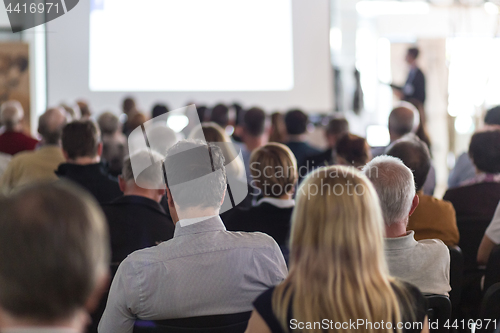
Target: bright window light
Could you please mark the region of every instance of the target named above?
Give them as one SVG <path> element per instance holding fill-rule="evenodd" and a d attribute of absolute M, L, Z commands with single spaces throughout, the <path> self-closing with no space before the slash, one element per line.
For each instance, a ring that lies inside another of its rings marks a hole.
<path fill-rule="evenodd" d="M 381 147 L 389 145 L 390 141 L 390 137 L 389 133 L 388 128 L 387 126 L 379 125 L 369 125 L 366 130 L 366 136 L 368 144 L 372 147 Z"/>
<path fill-rule="evenodd" d="M 184 115 L 170 115 L 167 120 L 167 126 L 169 127 L 177 133 L 181 132 L 184 128 L 188 125 L 189 121 L 188 117 Z"/>
<path fill-rule="evenodd" d="M 491 15 L 498 15 L 499 13 L 499 7 L 493 3 L 489 2 L 485 2 L 487 3 L 484 3 L 484 8 L 487 13 Z"/>
<path fill-rule="evenodd" d="M 429 13 L 429 4 L 425 2 L 419 1 L 406 2 L 394 1 L 359 1 L 356 5 L 356 9 L 359 14 L 366 17 L 370 17 L 382 15 L 408 15 L 419 14 L 421 15 Z"/>
<path fill-rule="evenodd" d="M 472 133 L 474 130 L 474 125 L 472 117 L 464 115 L 460 115 L 455 118 L 455 121 L 454 126 L 456 131 L 460 134 L 465 134 Z"/>
<path fill-rule="evenodd" d="M 340 51 L 342 47 L 342 34 L 341 29 L 337 27 L 333 27 L 330 31 L 330 46 L 332 50 L 336 51 Z"/>

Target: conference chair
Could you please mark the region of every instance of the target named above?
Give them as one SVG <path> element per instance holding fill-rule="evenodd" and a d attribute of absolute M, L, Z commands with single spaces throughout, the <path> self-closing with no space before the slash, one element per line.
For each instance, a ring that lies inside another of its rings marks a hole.
<path fill-rule="evenodd" d="M 463 273 L 464 263 L 463 255 L 460 247 L 456 246 L 449 246 L 450 258 L 450 282 L 451 290 L 449 296 L 452 306 L 453 318 L 456 318 L 456 311 L 459 305 L 461 296 L 462 286 Z"/>
<path fill-rule="evenodd" d="M 480 317 L 479 315 L 480 321 L 477 321 L 478 325 L 480 322 L 481 327 L 477 326 L 476 332 L 485 333 L 494 332 L 499 325 L 500 307 L 500 281 L 490 286 L 485 293 L 481 304 Z M 488 326 L 486 327 L 487 322 Z"/>
<path fill-rule="evenodd" d="M 498 282 L 500 282 L 500 245 L 494 247 L 491 253 L 486 267 L 485 274 L 483 290 L 486 291 L 489 287 Z"/>
<path fill-rule="evenodd" d="M 491 218 L 477 217 L 469 218 L 471 217 L 461 218 L 457 218 L 457 224 L 460 235 L 459 246 L 462 250 L 464 261 L 464 267 L 465 271 L 475 271 L 477 268 L 477 252 L 486 229 L 491 222 Z"/>
<path fill-rule="evenodd" d="M 150 321 L 136 321 L 133 333 L 244 333 L 251 315 L 251 311 L 239 313 L 219 315 L 215 315 L 195 317 L 174 319 Z"/>
<path fill-rule="evenodd" d="M 452 306 L 449 297 L 442 295 L 431 295 L 425 295 L 428 303 L 428 311 L 429 327 L 431 332 L 442 333 L 448 333 L 450 329 L 445 327 L 446 322 L 451 323 L 451 316 Z"/>

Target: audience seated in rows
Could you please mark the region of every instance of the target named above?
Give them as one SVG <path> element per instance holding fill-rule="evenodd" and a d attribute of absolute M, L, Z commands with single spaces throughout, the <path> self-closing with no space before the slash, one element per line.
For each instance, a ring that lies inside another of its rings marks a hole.
<path fill-rule="evenodd" d="M 401 102 L 398 106 L 391 111 L 388 121 L 388 127 L 390 138 L 390 144 L 386 147 L 376 147 L 372 148 L 372 155 L 375 157 L 386 153 L 392 143 L 408 135 L 415 135 L 419 127 L 419 111 L 411 104 L 407 102 Z M 436 176 L 434 167 L 433 168 L 432 162 L 427 176 L 424 185 L 421 187 L 425 195 L 433 195 L 436 184 Z"/>
<path fill-rule="evenodd" d="M 488 129 L 477 132 L 472 136 L 469 147 L 469 154 L 476 168 L 476 176 L 462 183 L 460 187 L 447 190 L 443 198 L 451 202 L 455 208 L 457 219 L 464 218 L 481 218 L 492 219 L 497 206 L 500 200 L 500 129 L 495 128 L 493 129 Z"/>
<path fill-rule="evenodd" d="M 157 185 L 163 183 L 163 176 L 161 164 L 154 164 L 140 173 L 137 182 L 134 178 L 132 167 L 131 156 L 125 160 L 122 173 L 119 177 L 119 186 L 124 195 L 108 203 L 102 204 L 102 208 L 108 222 L 111 245 L 111 259 L 113 263 L 118 263 L 125 259 L 128 255 L 137 250 L 157 245 L 172 238 L 174 231 L 174 225 L 172 219 L 159 204 L 166 191 Z M 142 151 L 135 154 L 132 158 L 146 160 L 152 157 L 156 160 L 162 160 L 164 157 L 155 152 Z"/>
<path fill-rule="evenodd" d="M 62 129 L 66 122 L 66 118 L 63 110 L 59 108 L 53 108 L 48 110 L 39 117 L 38 131 L 42 138 L 39 148 L 34 151 L 27 151 L 16 154 L 9 163 L 0 181 L 0 191 L 5 194 L 9 193 L 14 189 L 39 181 L 51 181 L 58 180 L 55 171 L 59 165 L 65 161 L 60 145 Z"/>
<path fill-rule="evenodd" d="M 279 247 L 270 236 L 260 233 L 236 233 L 227 231 L 218 214 L 226 189 L 226 175 L 222 153 L 216 145 L 182 141 L 173 146 L 168 152 L 165 163 L 168 202 L 175 227 L 174 238 L 157 246 L 137 251 L 128 256 L 120 265 L 112 283 L 105 311 L 99 325 L 99 333 L 132 332 L 135 319 L 154 320 L 235 313 L 250 311 L 252 302 L 260 293 L 282 281 L 287 276 L 287 268 Z"/>
<path fill-rule="evenodd" d="M 413 172 L 419 204 L 409 219 L 408 229 L 415 232 L 415 239 L 418 241 L 425 239 L 440 239 L 448 246 L 454 246 L 458 245 L 459 239 L 459 232 L 456 220 L 455 210 L 450 202 L 438 199 L 424 193 L 422 188 L 431 165 L 430 154 L 426 144 L 416 137 L 406 137 L 395 142 L 389 149 L 387 154 L 400 159 Z"/>
<path fill-rule="evenodd" d="M 284 248 L 288 246 L 291 216 L 295 203 L 292 198 L 298 177 L 296 160 L 289 148 L 283 144 L 275 143 L 269 143 L 257 149 L 252 153 L 250 163 L 253 180 L 252 185 L 261 198 L 254 207 L 247 208 L 238 208 L 228 212 L 224 220 L 227 229 L 231 231 L 238 231 L 253 232 L 257 231 L 265 233 L 273 237 L 280 247 Z"/>
<path fill-rule="evenodd" d="M 287 112 L 284 119 L 287 132 L 288 140 L 286 144 L 291 150 L 296 158 L 299 172 L 299 177 L 305 177 L 306 172 L 301 170 L 309 170 L 315 166 L 311 165 L 311 158 L 321 152 L 307 143 L 306 138 L 307 126 L 309 122 L 308 116 L 300 110 L 292 110 Z"/>
<path fill-rule="evenodd" d="M 330 120 L 325 130 L 325 137 L 327 144 L 327 149 L 319 154 L 312 157 L 311 159 L 311 163 L 313 167 L 317 167 L 333 165 L 337 164 L 337 152 L 336 148 L 339 141 L 343 136 L 349 133 L 349 124 L 345 118 L 335 118 Z"/>
<path fill-rule="evenodd" d="M 365 138 L 349 133 L 347 133 L 341 137 L 337 144 L 336 151 L 337 163 L 342 165 L 351 166 L 358 168 L 363 166 L 370 161 L 372 157 L 370 149 L 367 142 Z"/>
<path fill-rule="evenodd" d="M 97 122 L 101 133 L 101 138 L 103 145 L 101 159 L 108 165 L 110 174 L 117 176 L 121 173 L 124 159 L 127 154 L 127 140 L 121 130 L 121 124 L 117 116 L 110 112 L 104 112 L 99 117 Z"/>
<path fill-rule="evenodd" d="M 89 314 L 97 305 L 109 279 L 109 260 L 108 237 L 103 215 L 95 201 L 86 193 L 67 184 L 55 183 L 29 186 L 8 198 L 0 200 L 0 254 L 2 261 L 0 268 L 0 332 L 5 333 L 49 332 L 66 333 L 84 332 Z"/>
<path fill-rule="evenodd" d="M 454 168 L 450 172 L 448 180 L 448 187 L 449 189 L 458 187 L 464 182 L 475 177 L 476 175 L 476 169 L 474 165 L 468 152 L 465 152 L 460 155 L 456 161 Z M 500 126 L 500 106 L 496 106 L 496 107 L 489 109 L 486 113 L 484 120 L 485 127 L 487 128 L 491 126 Z"/>
<path fill-rule="evenodd" d="M 353 168 L 333 166 L 315 170 L 304 180 L 298 190 L 296 207 L 293 214 L 290 247 L 290 273 L 283 283 L 265 292 L 255 300 L 253 312 L 246 333 L 279 333 L 296 331 L 293 324 L 312 325 L 308 331 L 321 331 L 315 323 L 320 323 L 326 318 L 334 324 L 328 331 L 335 331 L 334 323 L 346 323 L 361 319 L 372 322 L 421 322 L 421 328 L 403 329 L 402 332 L 428 332 L 426 300 L 417 288 L 409 284 L 396 280 L 390 276 L 384 256 L 383 221 L 377 193 L 367 178 Z M 373 332 L 393 332 L 393 328 L 367 331 Z"/>
<path fill-rule="evenodd" d="M 262 109 L 254 107 L 246 111 L 243 117 L 243 123 L 241 137 L 243 142 L 241 150 L 247 178 L 248 182 L 250 183 L 252 179 L 250 168 L 250 156 L 253 151 L 266 143 L 268 139 L 266 128 L 266 115 Z"/>
<path fill-rule="evenodd" d="M 449 250 L 441 240 L 435 239 L 428 239 L 416 241 L 414 237 L 414 230 L 407 231 L 408 217 L 413 214 L 419 203 L 419 198 L 416 194 L 413 172 L 400 160 L 391 156 L 383 155 L 375 158 L 367 164 L 363 170 L 365 174 L 372 182 L 378 194 L 385 224 L 385 253 L 391 275 L 416 286 L 424 293 L 433 294 L 442 294 L 447 295 L 451 288 L 449 283 L 450 263 Z"/>
<path fill-rule="evenodd" d="M 56 173 L 58 177 L 72 181 L 89 191 L 96 199 L 100 204 L 114 200 L 122 195 L 116 178 L 109 175 L 107 168 L 104 164 L 100 162 L 100 157 L 102 153 L 102 144 L 99 130 L 94 122 L 89 120 L 71 122 L 64 127 L 62 133 L 62 147 L 66 163 L 63 163 L 57 168 Z"/>
<path fill-rule="evenodd" d="M 6 153 L 4 154 L 14 155 L 22 151 L 30 150 L 34 150 L 39 141 L 23 133 L 23 126 L 22 122 L 24 118 L 24 111 L 20 102 L 16 101 L 9 101 L 2 104 L 0 108 L 0 121 L 4 128 L 4 132 L 0 136 L 0 153 Z"/>

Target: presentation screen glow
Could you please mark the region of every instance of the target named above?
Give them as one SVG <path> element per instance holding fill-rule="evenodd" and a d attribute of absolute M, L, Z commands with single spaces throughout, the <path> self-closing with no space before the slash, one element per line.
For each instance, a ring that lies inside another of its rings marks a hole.
<path fill-rule="evenodd" d="M 291 0 L 91 0 L 89 48 L 89 87 L 91 91 L 288 91 L 294 88 L 293 38 Z"/>

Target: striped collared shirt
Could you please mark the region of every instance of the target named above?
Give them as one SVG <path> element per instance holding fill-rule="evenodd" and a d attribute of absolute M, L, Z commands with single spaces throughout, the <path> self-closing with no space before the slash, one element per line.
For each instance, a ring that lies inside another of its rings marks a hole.
<path fill-rule="evenodd" d="M 261 233 L 228 232 L 218 215 L 201 222 L 184 226 L 176 225 L 174 238 L 157 246 L 137 251 L 128 256 L 121 264 L 112 283 L 106 308 L 99 326 L 99 333 L 132 332 L 135 319 L 156 320 L 243 312 L 252 310 L 252 301 L 268 288 L 281 282 L 287 276 L 287 268 L 279 247 L 271 237 Z"/>

